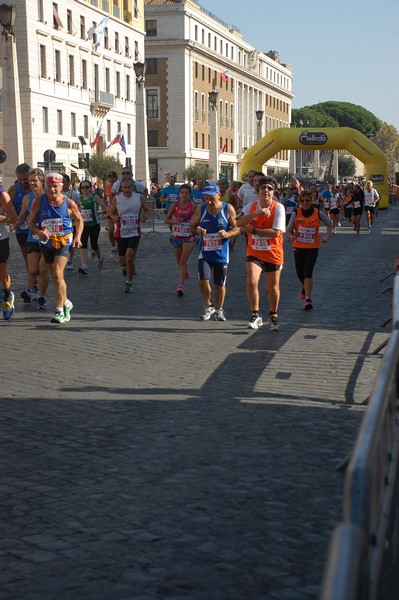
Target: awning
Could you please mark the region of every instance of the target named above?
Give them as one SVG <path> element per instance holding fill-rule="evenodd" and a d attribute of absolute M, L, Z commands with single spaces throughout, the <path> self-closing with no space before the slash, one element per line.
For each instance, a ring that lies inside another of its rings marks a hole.
<path fill-rule="evenodd" d="M 78 165 L 73 163 L 69 163 L 63 162 L 63 165 L 64 167 L 67 171 L 76 173 L 79 177 L 85 177 L 86 174 L 85 171 L 86 170 L 80 169 Z"/>

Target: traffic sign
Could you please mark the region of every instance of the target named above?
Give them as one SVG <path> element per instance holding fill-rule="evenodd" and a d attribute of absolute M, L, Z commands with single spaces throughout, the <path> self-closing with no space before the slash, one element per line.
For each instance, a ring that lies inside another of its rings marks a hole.
<path fill-rule="evenodd" d="M 56 155 L 54 151 L 50 149 L 49 149 L 44 152 L 43 157 L 45 162 L 53 163 L 56 159 Z"/>

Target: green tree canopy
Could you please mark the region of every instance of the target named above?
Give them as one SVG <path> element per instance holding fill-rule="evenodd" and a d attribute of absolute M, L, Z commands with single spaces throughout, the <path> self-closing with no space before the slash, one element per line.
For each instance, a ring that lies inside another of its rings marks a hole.
<path fill-rule="evenodd" d="M 112 171 L 116 171 L 120 179 L 121 176 L 122 164 L 116 159 L 112 156 L 108 156 L 96 153 L 91 156 L 90 161 L 90 165 L 88 170 L 92 177 L 98 177 L 104 181 L 107 177 L 108 172 Z"/>
<path fill-rule="evenodd" d="M 394 177 L 395 167 L 399 162 L 399 134 L 397 130 L 393 125 L 389 125 L 385 122 L 381 122 L 381 128 L 371 140 L 384 152 L 387 163 L 388 175 L 392 178 Z"/>
<path fill-rule="evenodd" d="M 204 163 L 196 163 L 195 165 L 191 165 L 184 170 L 183 173 L 184 180 L 194 183 L 197 179 L 203 179 L 204 181 L 208 181 L 212 179 L 214 172 L 209 166 Z"/>
<path fill-rule="evenodd" d="M 341 178 L 349 176 L 354 175 L 356 171 L 356 163 L 353 157 L 348 155 L 342 154 L 338 154 L 338 173 Z"/>
<path fill-rule="evenodd" d="M 320 127 L 350 127 L 359 131 L 369 137 L 373 135 L 380 129 L 381 121 L 372 113 L 361 106 L 346 102 L 332 101 L 329 101 L 297 109 L 293 109 L 292 114 L 292 121 L 299 126 Z M 301 120 L 303 125 L 298 124 Z"/>

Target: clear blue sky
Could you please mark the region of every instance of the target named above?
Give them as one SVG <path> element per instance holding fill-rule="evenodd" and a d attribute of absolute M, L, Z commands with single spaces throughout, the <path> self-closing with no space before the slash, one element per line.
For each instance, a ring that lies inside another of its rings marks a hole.
<path fill-rule="evenodd" d="M 289 0 L 273 2 L 265 0 L 197 0 L 199 4 L 230 25 L 237 25 L 247 43 L 264 52 L 275 50 L 279 51 L 282 63 L 293 64 L 294 87 L 295 98 L 292 107 L 297 108 L 329 100 L 345 101 L 360 105 L 374 114 L 378 118 L 399 129 L 399 0 L 336 0 L 327 3 L 316 0 Z"/>

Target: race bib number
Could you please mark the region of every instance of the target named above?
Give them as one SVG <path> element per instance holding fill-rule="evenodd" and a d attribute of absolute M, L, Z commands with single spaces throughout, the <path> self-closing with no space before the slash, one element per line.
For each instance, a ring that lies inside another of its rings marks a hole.
<path fill-rule="evenodd" d="M 174 236 L 181 237 L 187 237 L 191 235 L 190 231 L 189 230 L 189 223 L 181 223 L 179 224 L 173 224 L 172 227 L 172 232 Z"/>
<path fill-rule="evenodd" d="M 28 220 L 25 220 L 19 227 L 20 230 L 28 230 Z"/>
<path fill-rule="evenodd" d="M 48 235 L 50 236 L 54 235 L 59 236 L 63 236 L 63 223 L 62 218 L 55 218 L 53 219 L 46 219 L 42 221 L 41 230 L 43 231 L 47 231 Z"/>
<path fill-rule="evenodd" d="M 298 229 L 297 238 L 298 241 L 304 243 L 308 243 L 310 244 L 314 242 L 315 238 L 316 229 L 314 228 L 299 227 Z"/>
<path fill-rule="evenodd" d="M 255 236 L 253 233 L 252 238 L 252 242 L 251 246 L 253 250 L 260 251 L 266 251 L 271 250 L 271 241 L 269 238 L 261 237 L 255 234 Z"/>
<path fill-rule="evenodd" d="M 203 250 L 206 251 L 213 251 L 218 250 L 222 248 L 223 239 L 221 238 L 219 234 L 215 233 L 211 234 L 205 234 L 203 237 Z"/>
<path fill-rule="evenodd" d="M 130 237 L 138 235 L 138 224 L 139 220 L 138 218 L 138 214 L 127 214 L 122 217 L 121 222 L 121 233 L 122 237 Z"/>
<path fill-rule="evenodd" d="M 354 204 L 354 208 L 360 208 L 361 206 L 361 205 L 360 201 L 355 201 Z"/>
<path fill-rule="evenodd" d="M 90 209 L 82 209 L 81 212 L 82 217 L 84 222 L 91 222 L 92 220 L 92 210 Z"/>
<path fill-rule="evenodd" d="M 170 194 L 169 197 L 169 202 L 173 203 L 177 201 L 177 194 Z"/>

